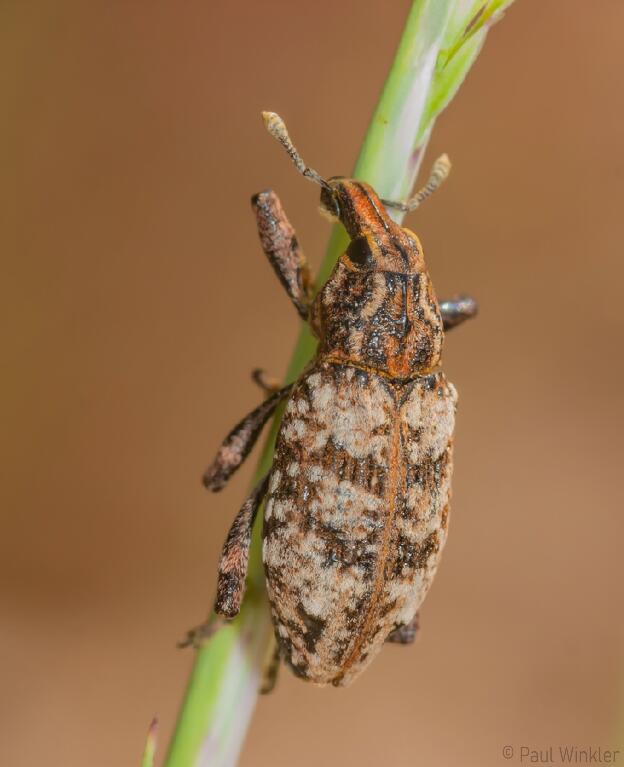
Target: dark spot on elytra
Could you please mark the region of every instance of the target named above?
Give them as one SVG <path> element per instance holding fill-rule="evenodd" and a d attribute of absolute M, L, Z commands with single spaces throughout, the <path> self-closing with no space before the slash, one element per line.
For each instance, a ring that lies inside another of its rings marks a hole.
<path fill-rule="evenodd" d="M 426 478 L 429 472 L 430 466 L 429 462 L 421 461 L 420 463 L 408 466 L 406 474 L 407 482 L 408 487 L 416 487 L 423 489 L 426 483 Z"/>
<path fill-rule="evenodd" d="M 276 632 L 276 639 L 282 651 L 282 655 L 293 672 L 298 677 L 304 679 L 308 679 L 309 665 L 303 660 L 296 664 L 292 660 L 294 646 L 289 637 L 284 637 L 280 634 Z M 297 634 L 300 634 L 297 629 Z"/>
<path fill-rule="evenodd" d="M 321 562 L 321 567 L 327 569 L 332 568 L 340 564 L 340 559 L 339 561 L 338 555 L 335 549 L 331 547 L 328 547 L 325 552 L 324 558 Z"/>
<path fill-rule="evenodd" d="M 355 636 L 358 632 L 363 619 L 366 614 L 369 601 L 371 596 L 371 592 L 367 590 L 355 603 L 352 608 L 346 608 L 344 612 L 346 625 L 352 636 Z"/>
<path fill-rule="evenodd" d="M 394 611 L 396 607 L 397 601 L 396 599 L 392 600 L 389 600 L 381 603 L 378 612 L 378 621 L 384 618 L 393 611 Z"/>
<path fill-rule="evenodd" d="M 383 423 L 376 426 L 371 430 L 371 436 L 389 436 L 392 430 L 393 426 L 391 422 L 388 420 Z"/>
<path fill-rule="evenodd" d="M 314 652 L 315 647 L 325 628 L 326 621 L 318 617 L 308 614 L 300 601 L 297 606 L 297 612 L 305 626 L 306 630 L 303 635 L 303 639 L 307 650 L 310 652 Z"/>
<path fill-rule="evenodd" d="M 422 543 L 416 545 L 401 535 L 396 548 L 396 556 L 392 568 L 388 571 L 387 576 L 399 578 L 403 576 L 404 570 L 421 569 L 425 567 L 431 555 L 439 550 L 439 537 L 437 531 L 433 531 Z"/>
<path fill-rule="evenodd" d="M 288 523 L 284 520 L 280 520 L 274 514 L 269 517 L 264 516 L 263 525 L 263 538 L 266 539 L 275 536 L 279 530 L 287 526 Z"/>
<path fill-rule="evenodd" d="M 279 594 L 285 593 L 286 589 L 286 582 L 283 569 L 277 566 L 272 566 L 265 564 L 265 573 L 267 581 L 270 583 L 273 591 Z"/>
<path fill-rule="evenodd" d="M 359 571 L 358 576 L 365 580 L 373 579 L 377 560 L 376 540 L 377 536 L 376 531 L 372 531 L 362 539 L 354 539 L 350 537 L 341 530 L 333 526 L 318 524 L 315 532 L 324 542 L 324 555 L 322 566 L 326 568 L 333 567 L 339 571 L 336 577 L 340 577 L 340 571 L 357 567 Z"/>
<path fill-rule="evenodd" d="M 332 644 L 333 650 L 331 654 L 332 661 L 337 665 L 340 665 L 344 659 L 344 657 L 350 647 L 352 640 L 351 634 L 343 637 L 332 637 Z"/>
<path fill-rule="evenodd" d="M 437 531 L 433 531 L 416 550 L 415 553 L 414 563 L 417 568 L 421 568 L 425 566 L 430 556 L 439 550 L 439 537 Z"/>
<path fill-rule="evenodd" d="M 402 518 L 406 519 L 410 519 L 413 515 L 413 511 L 412 507 L 408 504 L 406 496 L 399 495 L 396 500 L 396 513 Z"/>

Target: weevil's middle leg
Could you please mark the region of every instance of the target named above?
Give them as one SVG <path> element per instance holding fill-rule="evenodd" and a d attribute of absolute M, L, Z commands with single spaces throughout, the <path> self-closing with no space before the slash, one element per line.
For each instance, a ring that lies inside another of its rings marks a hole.
<path fill-rule="evenodd" d="M 419 613 L 416 614 L 410 623 L 399 626 L 392 631 L 388 636 L 386 640 L 388 642 L 403 644 L 410 644 L 414 642 L 419 628 Z"/>
<path fill-rule="evenodd" d="M 291 391 L 292 383 L 276 391 L 259 406 L 241 420 L 227 436 L 220 447 L 214 460 L 203 476 L 203 483 L 209 489 L 216 492 L 222 489 L 232 475 L 241 465 L 253 447 L 263 427 L 274 412 L 278 405 Z"/>
<path fill-rule="evenodd" d="M 444 331 L 448 331 L 467 320 L 476 316 L 478 312 L 478 306 L 476 300 L 469 296 L 462 295 L 452 299 L 442 300 L 440 303 L 440 309 L 443 321 Z"/>
<path fill-rule="evenodd" d="M 252 206 L 256 215 L 259 235 L 263 250 L 287 292 L 302 319 L 307 320 L 311 298 L 312 280 L 308 265 L 293 228 L 288 219 L 276 194 L 271 190 L 265 190 L 252 197 Z"/>

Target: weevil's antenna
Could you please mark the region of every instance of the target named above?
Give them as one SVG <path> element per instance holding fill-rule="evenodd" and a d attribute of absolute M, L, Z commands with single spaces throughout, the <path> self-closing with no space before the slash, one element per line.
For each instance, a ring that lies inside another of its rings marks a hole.
<path fill-rule="evenodd" d="M 282 118 L 277 114 L 273 112 L 263 111 L 262 116 L 265 126 L 270 134 L 279 141 L 286 150 L 298 171 L 303 175 L 326 189 L 330 189 L 329 184 L 314 170 L 305 164 L 291 140 L 284 122 Z"/>
<path fill-rule="evenodd" d="M 411 212 L 420 206 L 422 202 L 432 195 L 441 185 L 445 181 L 449 174 L 452 166 L 449 158 L 446 154 L 442 154 L 435 162 L 432 167 L 428 181 L 415 195 L 406 202 L 389 201 L 384 199 L 381 202 L 387 207 L 395 208 L 404 212 Z"/>

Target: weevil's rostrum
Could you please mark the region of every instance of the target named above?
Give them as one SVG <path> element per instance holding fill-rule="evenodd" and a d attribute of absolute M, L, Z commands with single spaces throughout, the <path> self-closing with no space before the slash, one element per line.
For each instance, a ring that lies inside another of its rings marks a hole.
<path fill-rule="evenodd" d="M 264 116 L 270 131 L 280 140 L 301 172 L 321 185 L 321 205 L 344 224 L 351 242 L 315 299 L 310 301 L 307 268 L 296 238 L 273 191 L 264 192 L 253 199 L 263 247 L 301 315 L 308 318 L 319 342 L 317 355 L 298 380 L 272 397 L 287 398 L 271 471 L 240 511 L 224 549 L 220 570 L 216 610 L 230 617 L 237 613 L 242 598 L 252 519 L 264 496 L 263 556 L 268 593 L 280 654 L 298 676 L 318 684 L 347 685 L 363 670 L 386 641 L 411 643 L 416 632 L 419 608 L 432 581 L 447 534 L 456 392 L 439 368 L 445 330 L 476 313 L 476 303 L 465 297 L 438 304 L 416 235 L 392 221 L 385 208 L 394 204 L 381 201 L 370 185 L 350 179 L 324 179 L 302 162 L 277 115 Z M 218 490 L 239 465 L 267 417 L 265 403 L 231 432 L 206 476 L 207 485 Z M 415 199 L 422 201 L 445 176 L 437 164 L 428 185 Z"/>

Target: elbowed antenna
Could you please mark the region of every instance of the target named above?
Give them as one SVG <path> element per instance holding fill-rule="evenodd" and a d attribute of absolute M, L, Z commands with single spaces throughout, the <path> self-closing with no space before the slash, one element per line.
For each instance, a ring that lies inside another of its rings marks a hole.
<path fill-rule="evenodd" d="M 298 171 L 303 175 L 326 189 L 330 189 L 329 184 L 316 171 L 305 164 L 294 145 L 289 135 L 284 121 L 279 115 L 273 112 L 263 111 L 262 116 L 265 126 L 270 134 L 279 141 L 286 150 Z"/>
<path fill-rule="evenodd" d="M 391 201 L 382 199 L 382 203 L 386 206 L 406 212 L 410 212 L 419 207 L 421 203 L 433 194 L 441 185 L 445 181 L 449 174 L 452 166 L 449 158 L 447 154 L 442 154 L 435 162 L 432 167 L 428 181 L 415 195 L 406 202 Z"/>

